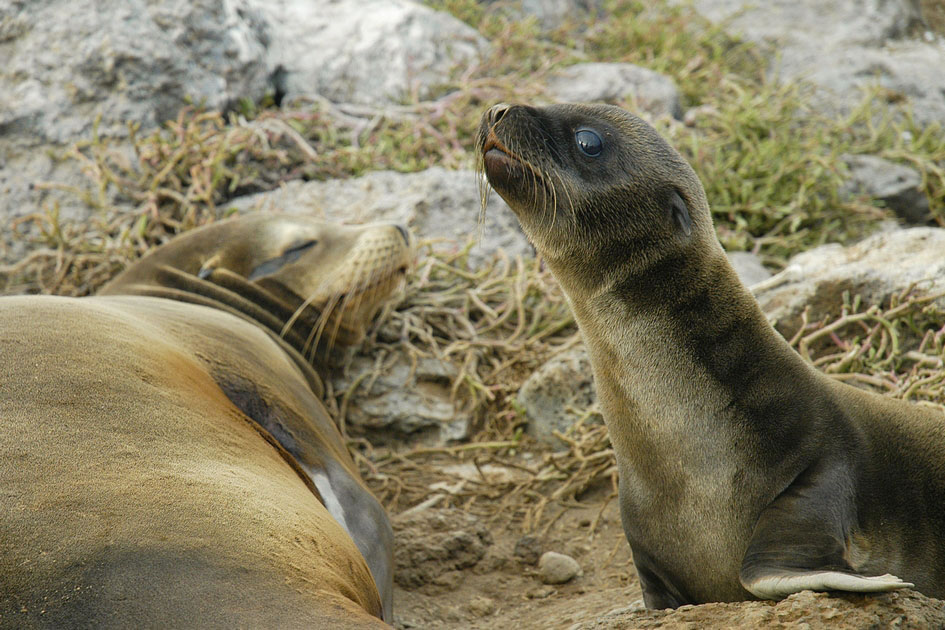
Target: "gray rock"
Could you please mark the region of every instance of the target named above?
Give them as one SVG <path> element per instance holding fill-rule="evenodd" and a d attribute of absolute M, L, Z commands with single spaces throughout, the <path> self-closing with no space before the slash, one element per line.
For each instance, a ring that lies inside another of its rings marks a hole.
<path fill-rule="evenodd" d="M 451 400 L 451 384 L 457 373 L 454 365 L 432 358 L 420 358 L 414 368 L 406 356 L 396 354 L 393 360 L 383 366 L 377 379 L 370 379 L 375 365 L 370 357 L 356 356 L 346 370 L 339 370 L 332 374 L 332 384 L 336 392 L 347 391 L 356 381 L 360 381 L 356 394 L 350 397 L 345 417 L 348 424 L 370 433 L 377 439 L 382 439 L 385 433 L 401 439 L 415 434 L 430 438 L 434 443 L 441 444 L 466 437 L 469 431 L 470 416 L 460 411 Z"/>
<path fill-rule="evenodd" d="M 669 115 L 680 120 L 682 113 L 679 90 L 671 78 L 648 69 L 626 63 L 583 63 L 566 67 L 547 83 L 547 93 L 554 99 L 565 102 L 601 102 L 613 104 L 627 100 L 634 102 L 638 108 L 654 117 Z"/>
<path fill-rule="evenodd" d="M 536 439 L 559 448 L 566 448 L 564 444 L 553 435 L 554 430 L 563 433 L 580 417 L 568 407 L 579 409 L 588 408 L 597 399 L 590 362 L 584 347 L 579 346 L 551 359 L 532 374 L 523 384 L 517 395 L 518 403 L 524 407 L 528 422 L 526 431 Z"/>
<path fill-rule="evenodd" d="M 86 218 L 90 210 L 74 197 L 36 185 L 51 182 L 72 187 L 88 185 L 77 163 L 64 163 L 57 157 L 70 142 L 89 137 L 97 116 L 101 115 L 100 135 L 124 136 L 131 121 L 147 130 L 174 116 L 189 101 L 221 109 L 241 98 L 260 98 L 267 90 L 269 70 L 263 57 L 269 34 L 248 0 L 165 0 L 157 3 L 141 0 L 15 1 L 0 4 L 0 143 L 0 221 L 59 205 L 62 218 Z"/>
<path fill-rule="evenodd" d="M 770 0 L 766 3 L 747 0 L 695 0 L 693 6 L 701 13 L 714 21 L 725 22 L 727 30 L 768 47 L 770 54 L 770 76 L 782 81 L 805 79 L 819 87 L 815 103 L 828 112 L 847 111 L 861 100 L 863 88 L 877 83 L 906 97 L 920 123 L 945 122 L 945 100 L 941 97 L 945 86 L 945 39 L 930 32 L 920 39 L 906 39 L 921 18 L 917 3 L 909 0 Z"/>
<path fill-rule="evenodd" d="M 23 135 L 42 143 L 62 144 L 87 135 L 97 115 L 101 114 L 102 133 L 122 135 L 128 122 L 135 122 L 147 129 L 173 117 L 188 100 L 214 108 L 223 108 L 241 97 L 260 98 L 268 86 L 268 69 L 264 56 L 269 33 L 248 0 L 109 0 L 81 1 L 49 0 L 42 2 L 13 2 L 0 9 L 0 23 L 6 26 L 0 41 L 0 58 L 4 59 L 0 85 L 0 125 L 5 135 Z"/>
<path fill-rule="evenodd" d="M 762 263 L 760 258 L 755 254 L 749 252 L 737 251 L 727 253 L 729 260 L 743 284 L 749 287 L 770 278 L 772 274 Z"/>
<path fill-rule="evenodd" d="M 930 218 L 930 208 L 928 198 L 922 187 L 922 176 L 912 168 L 891 162 L 880 157 L 869 155 L 846 155 L 841 157 L 850 170 L 850 177 L 843 189 L 848 194 L 862 194 L 882 201 L 901 218 L 910 223 L 917 224 L 927 223 Z"/>
<path fill-rule="evenodd" d="M 945 290 L 945 229 L 918 227 L 877 234 L 849 247 L 836 244 L 825 245 L 793 257 L 784 270 L 752 288 L 763 310 L 783 334 L 789 336 L 799 328 L 804 307 L 810 307 L 810 321 L 838 315 L 844 291 L 849 291 L 851 296 L 859 294 L 867 304 L 879 304 L 914 285 L 920 290 L 932 292 Z M 939 301 L 945 305 L 945 297 Z"/>
<path fill-rule="evenodd" d="M 258 5 L 266 14 L 275 33 L 268 57 L 271 68 L 281 68 L 279 89 L 290 99 L 315 93 L 337 102 L 376 105 L 400 103 L 415 96 L 427 98 L 437 86 L 444 84 L 454 75 L 477 63 L 488 48 L 487 42 L 472 28 L 450 15 L 408 0 L 264 0 Z"/>
<path fill-rule="evenodd" d="M 582 574 L 581 568 L 577 561 L 569 556 L 555 552 L 550 551 L 544 553 L 539 560 L 538 567 L 540 578 L 546 584 L 563 584 Z"/>
<path fill-rule="evenodd" d="M 505 0 L 483 2 L 493 7 L 509 11 L 513 17 L 520 19 L 531 17 L 537 19 L 539 26 L 544 30 L 552 30 L 559 27 L 583 14 L 600 11 L 603 5 L 603 0 L 514 0 L 510 2 Z"/>
<path fill-rule="evenodd" d="M 13 1 L 0 4 L 0 210 L 0 218 L 17 217 L 59 204 L 62 218 L 86 219 L 91 211 L 74 195 L 63 194 L 35 184 L 50 182 L 74 188 L 88 188 L 77 162 L 63 162 L 55 156 L 76 141 L 89 138 L 94 121 L 101 114 L 99 135 L 121 139 L 127 135 L 127 124 L 134 121 L 145 132 L 177 116 L 180 108 L 191 102 L 213 109 L 229 108 L 241 99 L 257 100 L 272 91 L 291 97 L 320 94 L 331 99 L 381 107 L 417 96 L 430 96 L 455 73 L 475 64 L 488 46 L 476 31 L 449 15 L 408 0 L 79 0 Z"/>
<path fill-rule="evenodd" d="M 405 174 L 388 171 L 372 172 L 360 178 L 319 182 L 291 182 L 278 190 L 245 197 L 232 202 L 229 206 L 243 211 L 254 210 L 273 211 L 320 216 L 332 221 L 355 223 L 378 221 L 397 221 L 409 224 L 419 237 L 452 239 L 456 247 L 462 247 L 470 237 L 480 239 L 470 252 L 469 261 L 474 266 L 490 258 L 500 248 L 510 255 L 532 256 L 533 251 L 521 231 L 515 216 L 505 203 L 494 193 L 490 195 L 484 223 L 479 229 L 480 197 L 477 174 L 472 171 L 450 171 L 436 167 L 421 172 Z"/>

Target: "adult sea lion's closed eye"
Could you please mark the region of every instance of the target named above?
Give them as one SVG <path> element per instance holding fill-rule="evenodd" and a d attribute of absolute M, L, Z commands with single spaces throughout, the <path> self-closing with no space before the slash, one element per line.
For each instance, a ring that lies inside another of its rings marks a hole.
<path fill-rule="evenodd" d="M 261 263 L 252 270 L 247 278 L 251 281 L 263 276 L 270 275 L 285 265 L 292 263 L 299 259 L 305 251 L 317 245 L 319 240 L 311 239 L 307 239 L 300 243 L 290 246 L 279 256 L 268 260 Z"/>

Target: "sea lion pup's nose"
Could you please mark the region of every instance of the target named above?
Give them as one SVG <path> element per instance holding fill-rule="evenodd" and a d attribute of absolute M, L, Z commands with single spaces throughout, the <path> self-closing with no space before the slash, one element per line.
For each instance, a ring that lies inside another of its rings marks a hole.
<path fill-rule="evenodd" d="M 495 125 L 502 119 L 511 106 L 505 103 L 499 103 L 490 108 L 487 114 L 490 125 Z"/>
<path fill-rule="evenodd" d="M 406 245 L 410 246 L 410 235 L 406 227 L 400 224 L 392 224 L 397 229 L 404 241 Z"/>

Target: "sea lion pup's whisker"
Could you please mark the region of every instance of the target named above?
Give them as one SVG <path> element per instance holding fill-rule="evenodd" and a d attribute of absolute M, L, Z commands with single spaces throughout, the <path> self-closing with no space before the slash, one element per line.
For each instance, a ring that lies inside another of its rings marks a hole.
<path fill-rule="evenodd" d="M 665 608 L 706 602 L 781 597 L 804 589 L 880 592 L 910 585 L 889 573 L 908 579 L 927 596 L 945 598 L 945 512 L 927 507 L 945 505 L 945 419 L 940 412 L 874 394 L 831 379 L 803 360 L 770 325 L 751 293 L 739 281 L 714 232 L 706 195 L 693 169 L 647 123 L 618 107 L 599 105 L 505 106 L 495 144 L 515 147 L 521 168 L 507 169 L 507 160 L 485 160 L 485 176 L 516 214 L 525 233 L 562 287 L 582 334 L 595 377 L 598 398 L 613 445 L 620 481 L 621 517 L 648 608 Z M 561 222 L 546 206 L 549 195 L 555 207 L 567 197 L 571 220 Z M 544 198 L 534 190 L 537 179 L 553 189 Z"/>

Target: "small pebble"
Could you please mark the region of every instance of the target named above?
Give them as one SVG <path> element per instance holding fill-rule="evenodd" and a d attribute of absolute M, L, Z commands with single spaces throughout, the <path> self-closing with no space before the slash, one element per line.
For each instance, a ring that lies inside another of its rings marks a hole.
<path fill-rule="evenodd" d="M 496 604 L 491 598 L 483 596 L 475 596 L 465 606 L 466 610 L 475 616 L 480 617 L 485 617 L 493 614 L 496 610 Z"/>
<path fill-rule="evenodd" d="M 581 573 L 581 568 L 577 561 L 569 556 L 555 552 L 550 551 L 543 554 L 540 559 L 538 564 L 538 568 L 541 579 L 546 584 L 562 584 L 569 581 Z"/>

